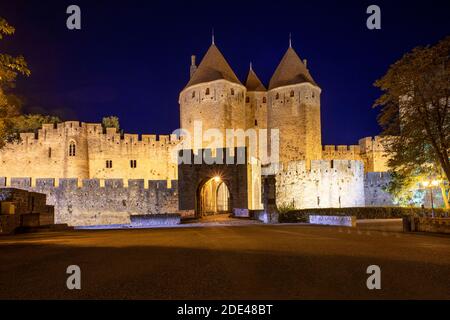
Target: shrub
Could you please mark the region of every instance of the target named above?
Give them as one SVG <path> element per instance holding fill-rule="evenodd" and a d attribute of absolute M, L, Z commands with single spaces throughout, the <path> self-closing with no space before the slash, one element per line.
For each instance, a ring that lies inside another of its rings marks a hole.
<path fill-rule="evenodd" d="M 290 204 L 284 203 L 283 204 L 277 207 L 278 212 L 281 213 L 286 213 L 291 212 L 296 210 L 296 209 L 293 203 L 288 203 Z"/>
<path fill-rule="evenodd" d="M 279 218 L 279 222 L 285 223 L 309 222 L 309 215 L 341 216 L 356 216 L 357 219 L 380 219 L 401 218 L 409 216 L 431 216 L 431 209 L 396 207 L 355 207 L 353 208 L 332 208 L 314 209 L 292 210 L 284 212 L 280 212 Z M 434 209 L 436 217 L 449 217 L 449 211 L 444 209 Z"/>

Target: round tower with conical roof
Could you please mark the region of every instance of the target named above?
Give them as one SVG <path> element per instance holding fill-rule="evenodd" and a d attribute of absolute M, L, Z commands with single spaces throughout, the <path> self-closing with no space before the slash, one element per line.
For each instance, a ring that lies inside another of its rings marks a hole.
<path fill-rule="evenodd" d="M 321 90 L 310 74 L 305 63 L 300 58 L 295 51 L 290 45 L 273 75 L 269 84 L 267 113 L 268 115 L 268 129 L 279 129 L 279 156 L 280 162 L 284 162 L 300 160 L 316 160 L 321 159 L 322 148 L 321 141 L 320 98 Z"/>
<path fill-rule="evenodd" d="M 191 76 L 190 80 L 179 96 L 180 111 L 180 121 L 181 129 L 187 130 L 193 139 L 194 133 L 194 126 L 196 122 L 201 124 L 203 132 L 209 129 L 216 129 L 220 131 L 225 139 L 227 129 L 245 129 L 245 105 L 246 89 L 239 80 L 215 44 L 213 43 L 208 50 L 198 67 L 191 66 Z M 194 148 L 198 147 L 203 148 L 211 145 L 206 141 L 201 145 L 193 145 Z M 224 140 L 220 147 L 224 146 Z"/>

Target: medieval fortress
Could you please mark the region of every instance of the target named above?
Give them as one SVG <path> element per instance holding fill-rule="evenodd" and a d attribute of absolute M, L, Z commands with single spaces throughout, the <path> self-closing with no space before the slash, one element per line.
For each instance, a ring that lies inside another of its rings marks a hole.
<path fill-rule="evenodd" d="M 198 213 L 200 199 L 190 201 L 187 197 L 217 197 L 209 201 L 214 207 L 210 211 L 263 210 L 263 180 L 273 175 L 276 187 L 276 205 L 300 208 L 374 206 L 392 205 L 392 199 L 381 189 L 388 181 L 386 158 L 379 137 L 362 138 L 356 146 L 322 146 L 320 110 L 321 89 L 309 72 L 306 59 L 302 61 L 290 45 L 266 88 L 251 66 L 244 85 L 237 77 L 217 46 L 213 43 L 198 66 L 192 55 L 189 82 L 179 95 L 180 115 L 180 129 L 194 134 L 196 123 L 201 123 L 203 130 L 213 129 L 224 134 L 226 129 L 278 132 L 277 161 L 261 161 L 255 154 L 256 161 L 242 170 L 245 180 L 233 180 L 229 177 L 222 177 L 228 189 L 219 183 L 218 177 L 207 176 L 217 182 L 201 183 L 194 179 L 195 164 L 183 167 L 183 173 L 178 172 L 181 167 L 172 157 L 186 144 L 186 137 L 181 138 L 177 135 L 151 135 L 121 134 L 114 128 L 103 128 L 101 124 L 83 123 L 72 121 L 51 125 L 44 124 L 36 133 L 23 133 L 19 142 L 8 144 L 0 152 L 0 186 L 11 186 L 46 193 L 50 205 L 55 205 L 56 221 L 76 225 L 117 224 L 128 223 L 130 215 L 169 213 Z M 201 189 L 204 185 L 211 189 L 187 194 L 183 188 Z M 270 147 L 273 142 L 269 134 L 266 142 L 258 136 L 258 145 L 266 144 Z M 209 144 L 203 144 L 197 148 L 208 148 Z M 192 203 L 189 207 L 183 207 L 182 203 Z M 202 174 L 197 171 L 195 178 Z"/>

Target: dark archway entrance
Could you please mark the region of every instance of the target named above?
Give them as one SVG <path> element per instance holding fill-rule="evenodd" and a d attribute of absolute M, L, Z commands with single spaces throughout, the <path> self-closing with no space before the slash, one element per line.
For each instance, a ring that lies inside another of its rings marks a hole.
<path fill-rule="evenodd" d="M 212 177 L 206 179 L 200 183 L 197 189 L 196 198 L 196 214 L 200 216 L 229 213 L 231 212 L 230 198 L 230 194 L 229 189 L 225 182 L 219 177 Z"/>
<path fill-rule="evenodd" d="M 258 172 L 259 164 L 252 164 L 248 161 L 245 148 L 236 148 L 232 155 L 230 149 L 216 149 L 216 155 L 214 163 L 207 163 L 202 159 L 210 159 L 212 153 L 210 149 L 203 150 L 199 150 L 195 153 L 190 149 L 179 151 L 183 158 L 178 167 L 178 178 L 179 210 L 189 211 L 198 216 L 223 212 L 229 212 L 235 215 L 243 216 L 248 213 L 254 206 L 254 202 L 261 202 L 253 200 L 254 194 L 250 189 L 255 185 L 254 180 L 259 182 L 255 184 L 259 187 L 260 175 L 252 173 Z M 257 191 L 256 197 L 260 195 Z"/>

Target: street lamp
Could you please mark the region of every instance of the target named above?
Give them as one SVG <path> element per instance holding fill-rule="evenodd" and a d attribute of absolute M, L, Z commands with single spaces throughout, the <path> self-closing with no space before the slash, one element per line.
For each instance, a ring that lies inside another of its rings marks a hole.
<path fill-rule="evenodd" d="M 423 181 L 422 184 L 425 188 L 430 188 L 430 194 L 432 213 L 432 218 L 435 218 L 434 207 L 433 192 L 433 188 L 438 186 L 439 184 L 439 180 L 432 180 L 430 181 Z"/>

